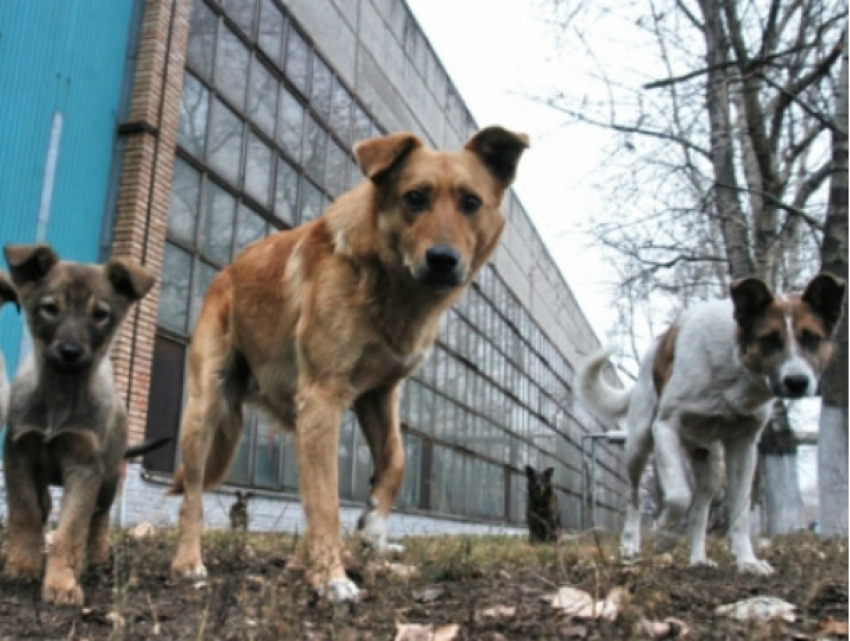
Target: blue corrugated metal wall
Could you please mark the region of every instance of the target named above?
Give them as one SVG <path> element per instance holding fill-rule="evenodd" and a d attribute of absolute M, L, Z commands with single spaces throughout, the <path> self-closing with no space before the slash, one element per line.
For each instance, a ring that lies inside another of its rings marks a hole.
<path fill-rule="evenodd" d="M 97 261 L 109 179 L 134 0 L 0 0 L 0 244 L 46 241 L 52 244 L 63 258 L 81 261 Z M 11 375 L 18 360 L 22 324 L 10 305 L 0 311 L 0 343 Z"/>

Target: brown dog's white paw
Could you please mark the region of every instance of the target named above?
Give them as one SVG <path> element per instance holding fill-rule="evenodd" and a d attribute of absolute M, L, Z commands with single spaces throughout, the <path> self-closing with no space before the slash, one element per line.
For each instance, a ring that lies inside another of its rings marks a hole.
<path fill-rule="evenodd" d="M 182 561 L 178 559 L 173 562 L 171 569 L 171 577 L 179 579 L 202 579 L 207 577 L 207 570 L 203 562 L 199 559 L 195 561 Z"/>
<path fill-rule="evenodd" d="M 347 578 L 343 579 L 335 579 L 318 588 L 318 592 L 319 596 L 333 603 L 349 602 L 358 600 L 360 591 L 354 582 Z"/>
<path fill-rule="evenodd" d="M 39 579 L 42 571 L 42 563 L 41 556 L 31 559 L 21 559 L 14 560 L 10 557 L 7 561 L 4 569 L 4 573 L 7 578 L 24 581 L 35 581 Z"/>
<path fill-rule="evenodd" d="M 73 572 L 69 567 L 60 571 L 55 571 L 48 574 L 45 578 L 42 590 L 42 598 L 47 603 L 53 603 L 59 605 L 68 605 L 79 606 L 83 604 L 84 597 L 84 593 Z"/>

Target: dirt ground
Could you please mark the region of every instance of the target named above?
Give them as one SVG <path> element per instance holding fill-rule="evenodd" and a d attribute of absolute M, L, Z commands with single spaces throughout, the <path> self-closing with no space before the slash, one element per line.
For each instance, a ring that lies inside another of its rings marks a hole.
<path fill-rule="evenodd" d="M 557 545 L 531 546 L 523 540 L 509 537 L 435 537 L 407 539 L 405 552 L 389 563 L 368 557 L 352 540 L 351 577 L 365 590 L 361 602 L 335 606 L 318 600 L 305 585 L 297 564 L 297 539 L 285 536 L 206 533 L 203 546 L 210 579 L 192 584 L 172 581 L 167 571 L 176 544 L 173 530 L 136 540 L 124 533 L 115 533 L 110 566 L 85 573 L 86 605 L 82 608 L 47 606 L 40 601 L 39 585 L 19 583 L 0 577 L 0 639 L 340 639 L 346 641 L 396 638 L 398 624 L 458 625 L 457 639 L 648 639 L 647 622 L 675 617 L 690 629 L 685 637 L 676 623 L 665 638 L 712 639 L 826 639 L 825 629 L 845 630 L 848 617 L 848 546 L 846 540 L 821 541 L 812 534 L 774 539 L 761 553 L 777 571 L 771 578 L 739 576 L 732 568 L 724 541 L 712 541 L 710 551 L 721 566 L 717 569 L 691 569 L 685 566 L 682 545 L 671 555 L 648 555 L 639 563 L 630 566 L 617 561 L 611 539 L 596 533 L 567 536 Z M 558 611 L 545 598 L 567 584 L 602 598 L 616 586 L 627 592 L 615 620 L 573 618 Z M 777 596 L 797 606 L 795 622 L 741 623 L 714 613 L 716 606 L 759 595 Z"/>

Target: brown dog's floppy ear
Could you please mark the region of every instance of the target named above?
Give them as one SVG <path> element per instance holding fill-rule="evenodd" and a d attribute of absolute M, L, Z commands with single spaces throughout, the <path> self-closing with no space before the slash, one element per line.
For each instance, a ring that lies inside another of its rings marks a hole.
<path fill-rule="evenodd" d="M 845 288 L 845 282 L 829 273 L 823 272 L 814 277 L 807 286 L 802 296 L 802 300 L 813 308 L 820 316 L 824 320 L 828 333 L 832 333 L 841 317 L 844 300 Z"/>
<path fill-rule="evenodd" d="M 106 273 L 110 282 L 117 291 L 133 302 L 138 300 L 145 296 L 154 284 L 156 279 L 153 274 L 146 269 L 132 262 L 118 258 L 110 261 L 106 266 Z"/>
<path fill-rule="evenodd" d="M 6 245 L 3 250 L 11 273 L 12 281 L 19 288 L 28 283 L 37 282 L 41 280 L 59 260 L 55 252 L 47 244 L 36 244 L 32 245 Z"/>
<path fill-rule="evenodd" d="M 482 130 L 474 136 L 466 143 L 465 148 L 475 154 L 488 169 L 497 179 L 502 187 L 506 188 L 513 182 L 519 160 L 525 149 L 529 147 L 529 140 L 527 134 L 515 133 L 498 126 L 491 126 Z"/>
<path fill-rule="evenodd" d="M 5 272 L 0 271 L 0 307 L 7 302 L 13 302 L 15 305 L 18 311 L 20 311 L 20 306 L 16 290 L 10 279 Z"/>
<path fill-rule="evenodd" d="M 749 277 L 735 280 L 729 288 L 734 307 L 734 317 L 739 326 L 744 327 L 748 325 L 749 321 L 766 309 L 774 301 L 774 295 L 766 283 L 758 277 Z"/>
<path fill-rule="evenodd" d="M 381 137 L 371 138 L 355 144 L 353 150 L 359 166 L 364 175 L 373 181 L 380 180 L 381 176 L 395 166 L 411 152 L 423 146 L 422 141 L 412 133 L 406 132 L 401 132 Z"/>

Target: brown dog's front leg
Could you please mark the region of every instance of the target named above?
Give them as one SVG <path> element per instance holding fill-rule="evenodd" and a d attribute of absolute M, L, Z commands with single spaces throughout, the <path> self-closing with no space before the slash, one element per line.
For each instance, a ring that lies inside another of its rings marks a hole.
<path fill-rule="evenodd" d="M 23 441 L 39 437 L 33 435 L 24 437 L 19 441 L 14 441 L 8 433 L 4 445 L 4 474 L 7 493 L 8 521 L 8 548 L 5 574 L 11 578 L 27 580 L 36 580 L 40 577 L 42 566 L 42 551 L 44 540 L 43 525 L 47 515 L 42 513 L 43 500 L 39 497 L 47 488 L 40 486 L 41 481 L 37 476 L 34 464 L 29 452 L 33 451 L 32 447 L 26 446 Z M 44 507 L 48 506 L 48 502 L 44 502 Z"/>
<path fill-rule="evenodd" d="M 317 386 L 310 386 L 298 395 L 298 415 L 296 425 L 302 503 L 307 523 L 305 538 L 308 578 L 321 595 L 332 601 L 356 600 L 359 593 L 357 586 L 346 576 L 341 556 L 338 486 L 338 461 L 339 425 L 343 406 L 338 395 L 327 392 Z"/>
<path fill-rule="evenodd" d="M 387 547 L 387 533 L 386 522 L 398 491 L 403 481 L 405 466 L 405 454 L 400 429 L 398 410 L 399 389 L 395 387 L 384 390 L 374 390 L 358 398 L 354 406 L 360 425 L 369 445 L 374 465 L 374 480 L 369 504 L 360 519 L 358 525 L 365 540 L 379 551 L 384 551 Z"/>

